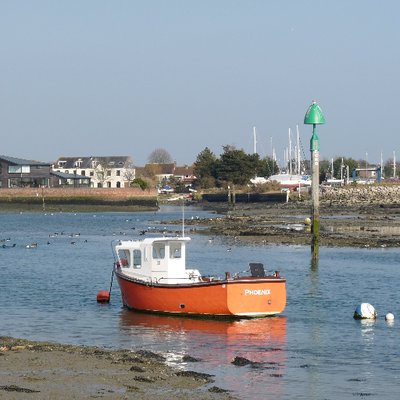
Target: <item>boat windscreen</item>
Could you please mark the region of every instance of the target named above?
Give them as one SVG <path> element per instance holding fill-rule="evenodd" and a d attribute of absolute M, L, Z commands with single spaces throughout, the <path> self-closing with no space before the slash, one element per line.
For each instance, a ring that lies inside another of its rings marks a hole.
<path fill-rule="evenodd" d="M 169 257 L 172 258 L 181 258 L 182 256 L 182 244 L 178 242 L 176 243 L 170 243 L 170 253 Z"/>
<path fill-rule="evenodd" d="M 165 244 L 161 242 L 159 243 L 155 243 L 157 242 L 153 243 L 153 250 L 152 255 L 153 259 L 164 259 L 165 257 Z"/>
<path fill-rule="evenodd" d="M 124 267 L 128 267 L 130 264 L 130 259 L 131 259 L 130 255 L 130 251 L 127 249 L 119 249 L 118 252 L 118 257 L 120 261 L 121 266 Z"/>

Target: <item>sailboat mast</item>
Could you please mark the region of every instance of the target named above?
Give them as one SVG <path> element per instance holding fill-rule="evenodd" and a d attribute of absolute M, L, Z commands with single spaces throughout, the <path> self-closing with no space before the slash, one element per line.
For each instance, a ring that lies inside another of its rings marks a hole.
<path fill-rule="evenodd" d="M 343 170 L 344 166 L 343 157 L 342 157 L 341 162 L 340 175 L 341 185 L 343 182 Z"/>
<path fill-rule="evenodd" d="M 253 154 L 256 154 L 257 152 L 257 143 L 256 132 L 256 128 L 254 125 L 253 130 Z"/>
<path fill-rule="evenodd" d="M 271 157 L 273 161 L 274 159 L 274 154 L 273 141 L 273 137 L 271 137 L 270 139 L 271 153 Z"/>
<path fill-rule="evenodd" d="M 185 237 L 185 208 L 184 199 L 182 199 L 182 237 Z"/>
<path fill-rule="evenodd" d="M 396 162 L 395 151 L 393 151 L 393 178 L 397 177 L 396 176 Z"/>
<path fill-rule="evenodd" d="M 300 141 L 299 130 L 298 125 L 296 125 L 297 137 L 297 174 L 300 175 L 301 175 L 301 171 L 300 148 Z"/>
<path fill-rule="evenodd" d="M 290 127 L 288 132 L 289 140 L 289 150 L 288 154 L 289 168 L 289 173 L 291 176 L 292 172 L 292 150 L 291 135 L 291 131 Z"/>

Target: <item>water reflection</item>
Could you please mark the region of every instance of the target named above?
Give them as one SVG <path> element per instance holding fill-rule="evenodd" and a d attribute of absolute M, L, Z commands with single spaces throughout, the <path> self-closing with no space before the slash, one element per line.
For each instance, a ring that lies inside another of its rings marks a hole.
<path fill-rule="evenodd" d="M 312 256 L 310 264 L 311 268 L 312 273 L 313 272 L 317 272 L 318 270 L 319 260 L 318 256 L 317 258 L 313 257 Z"/>
<path fill-rule="evenodd" d="M 387 320 L 385 321 L 387 326 L 390 327 L 394 327 L 395 323 L 394 320 Z"/>
<path fill-rule="evenodd" d="M 375 328 L 376 320 L 374 319 L 360 319 L 359 322 L 361 326 L 361 334 L 365 344 L 369 345 L 373 345 L 374 344 L 374 340 Z"/>
<path fill-rule="evenodd" d="M 213 337 L 215 339 L 211 341 L 214 345 L 223 344 L 226 349 L 219 348 L 218 350 L 227 350 L 223 357 L 229 362 L 239 353 L 243 356 L 249 356 L 251 361 L 263 362 L 265 356 L 264 352 L 281 351 L 286 339 L 286 317 L 278 317 L 244 320 L 225 320 L 167 316 L 163 315 L 141 313 L 122 309 L 120 318 L 121 330 L 135 334 L 139 331 L 145 335 L 150 335 L 158 339 L 172 338 L 171 345 L 179 339 L 179 344 L 183 350 L 194 351 L 203 351 L 205 343 L 203 339 Z M 220 358 L 208 348 L 204 355 L 207 359 Z"/>
<path fill-rule="evenodd" d="M 312 256 L 311 258 L 310 265 L 310 297 L 313 299 L 317 299 L 320 293 L 319 284 L 319 272 L 318 274 L 319 259 Z M 314 306 L 318 306 L 318 308 L 315 312 L 319 312 L 319 304 L 313 303 L 311 305 L 314 311 Z"/>
<path fill-rule="evenodd" d="M 188 318 L 139 313 L 123 309 L 120 316 L 120 329 L 132 338 L 132 344 L 137 347 L 139 339 L 144 347 L 151 343 L 151 348 L 164 353 L 171 364 L 191 370 L 202 367 L 206 364 L 208 372 L 218 376 L 216 383 L 223 387 L 243 393 L 243 387 L 248 395 L 259 393 L 255 383 L 268 387 L 269 392 L 278 395 L 282 392 L 281 383 L 284 374 L 287 357 L 286 352 L 286 332 L 287 318 L 282 316 L 268 318 L 245 320 L 219 320 Z M 187 356 L 199 359 L 199 363 L 193 362 L 185 363 Z M 233 360 L 240 361 L 235 365 Z"/>

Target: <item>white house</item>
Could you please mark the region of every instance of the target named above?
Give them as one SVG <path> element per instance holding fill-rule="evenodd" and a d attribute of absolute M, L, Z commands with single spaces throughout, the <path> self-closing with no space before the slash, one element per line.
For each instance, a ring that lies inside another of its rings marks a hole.
<path fill-rule="evenodd" d="M 129 187 L 130 182 L 135 179 L 135 169 L 131 157 L 127 156 L 111 156 L 103 157 L 94 156 L 90 157 L 60 157 L 52 167 L 54 171 L 91 177 L 91 187 L 104 188 L 120 188 Z"/>

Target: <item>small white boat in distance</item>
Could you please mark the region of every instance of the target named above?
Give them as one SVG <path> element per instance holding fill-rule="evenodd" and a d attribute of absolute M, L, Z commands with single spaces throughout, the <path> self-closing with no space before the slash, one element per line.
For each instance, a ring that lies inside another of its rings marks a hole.
<path fill-rule="evenodd" d="M 278 175 L 273 175 L 268 178 L 268 182 L 272 182 L 275 181 L 279 183 L 281 187 L 282 188 L 293 189 L 306 186 L 311 186 L 311 180 L 310 176 L 306 175 L 286 174 L 276 174 Z"/>

